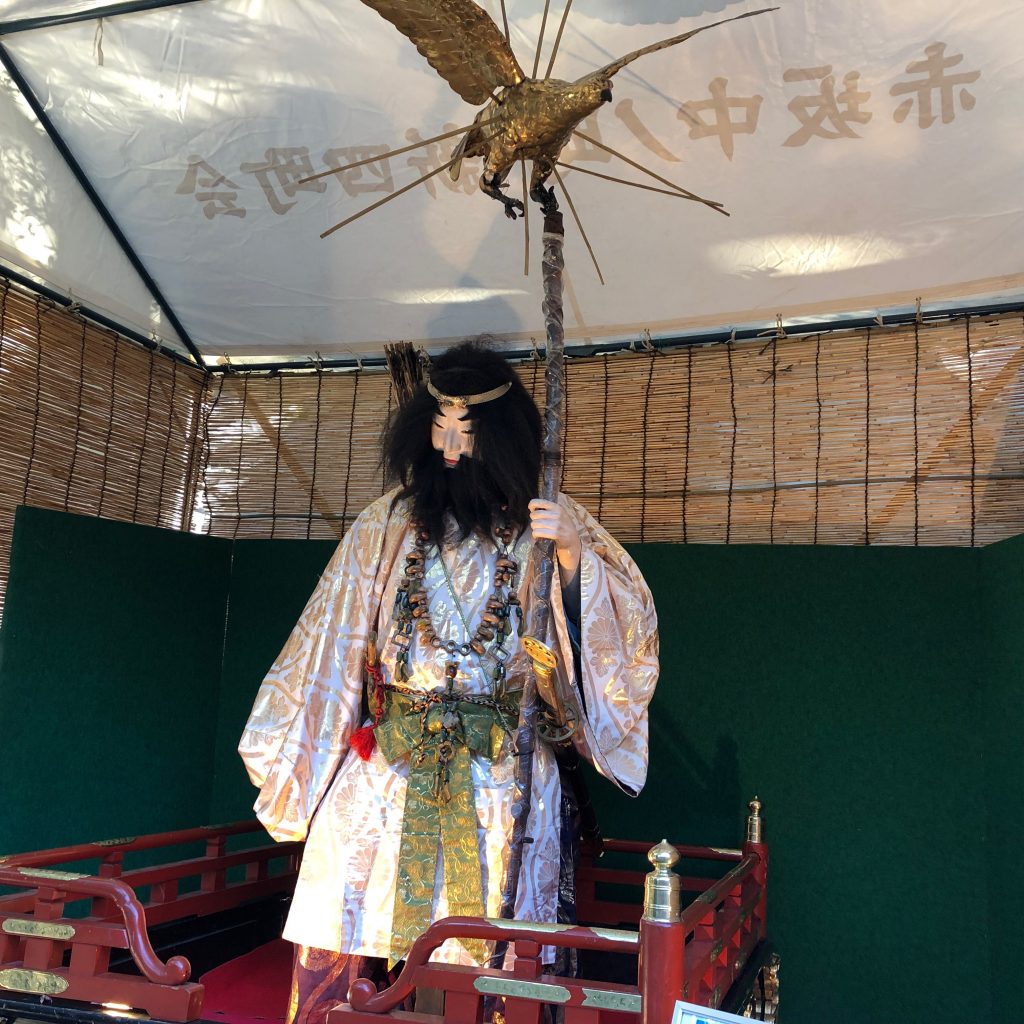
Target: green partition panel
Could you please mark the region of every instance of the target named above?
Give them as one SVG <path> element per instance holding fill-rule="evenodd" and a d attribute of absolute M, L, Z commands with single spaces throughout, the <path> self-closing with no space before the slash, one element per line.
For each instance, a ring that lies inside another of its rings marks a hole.
<path fill-rule="evenodd" d="M 784 547 L 631 546 L 655 593 L 661 621 L 662 676 L 651 714 L 651 783 L 638 800 L 629 799 L 595 776 L 592 790 L 607 834 L 732 846 L 741 840 L 746 801 L 756 793 L 764 802 L 771 857 L 771 931 L 782 953 L 786 1020 L 797 1023 L 874 1021 L 881 1006 L 895 1023 L 933 1020 L 935 992 L 954 991 L 989 1020 L 989 965 L 986 880 L 980 859 L 987 822 L 984 800 L 984 742 L 976 723 L 982 629 L 977 551 Z M 332 545 L 310 545 L 307 559 L 299 542 L 246 542 L 236 545 L 218 758 L 218 817 L 233 817 L 250 807 L 254 793 L 237 764 L 234 746 L 256 688 L 301 610 Z M 954 918 L 957 941 L 948 941 Z"/>
<path fill-rule="evenodd" d="M 210 791 L 230 553 L 229 541 L 21 506 L 17 511 L 0 662 L 0 726 L 3 736 L 0 854 L 191 826 L 203 821 Z"/>
<path fill-rule="evenodd" d="M 212 820 L 227 821 L 251 816 L 255 794 L 235 749 L 260 683 L 273 662 L 304 607 L 337 543 L 328 541 L 268 540 L 235 541 L 230 590 L 229 614 L 226 632 L 212 806 Z"/>
<path fill-rule="evenodd" d="M 1024 784 L 1019 738 L 1024 732 L 1024 631 L 1024 537 L 983 550 L 632 545 L 655 594 L 661 623 L 663 673 L 651 713 L 651 780 L 639 799 L 629 799 L 595 776 L 593 794 L 607 834 L 733 846 L 741 840 L 746 801 L 756 793 L 764 803 L 771 862 L 770 930 L 782 954 L 785 1018 L 794 1024 L 932 1021 L 946 996 L 971 1009 L 971 1021 L 1016 1024 L 1022 898 L 1012 872 L 1024 835 Z M 254 797 L 234 749 L 259 682 L 286 638 L 334 547 L 333 542 L 227 541 L 25 509 L 19 511 L 0 662 L 0 714 L 6 731 L 0 847 L 4 852 L 105 836 L 247 817 Z"/>
<path fill-rule="evenodd" d="M 988 655 L 984 689 L 972 709 L 971 724 L 985 739 L 984 791 L 990 826 L 986 837 L 990 936 L 994 1024 L 1019 1024 L 1024 1017 L 1021 1007 L 1020 983 L 1024 968 L 1024 888 L 1019 877 L 1024 840 L 1024 537 L 1017 537 L 981 550 L 985 587 L 983 608 Z M 963 837 L 978 854 L 978 870 L 983 866 L 979 837 Z"/>
<path fill-rule="evenodd" d="M 741 840 L 746 801 L 757 794 L 764 803 L 765 831 L 770 850 L 769 930 L 781 953 L 784 1017 L 790 1024 L 923 1024 L 938 1019 L 936 999 L 953 991 L 979 1022 L 989 1020 L 988 934 L 983 853 L 987 813 L 982 798 L 985 744 L 977 722 L 982 642 L 977 552 L 953 549 L 661 546 L 631 547 L 656 596 L 661 626 L 662 675 L 651 713 L 651 784 L 636 801 L 616 795 L 606 784 L 594 790 L 595 800 L 609 834 L 733 846 Z"/>

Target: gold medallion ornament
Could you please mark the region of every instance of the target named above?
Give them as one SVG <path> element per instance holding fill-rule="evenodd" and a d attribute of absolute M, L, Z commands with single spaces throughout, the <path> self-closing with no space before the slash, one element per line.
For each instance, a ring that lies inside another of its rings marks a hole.
<path fill-rule="evenodd" d="M 49 869 L 40 868 L 22 867 L 17 869 L 22 875 L 33 878 L 38 878 L 47 880 L 66 881 L 77 880 L 92 877 L 86 874 Z"/>
<path fill-rule="evenodd" d="M 62 940 L 69 940 L 75 937 L 75 928 L 71 925 L 45 921 L 7 918 L 0 926 L 0 930 L 8 934 Z"/>
<path fill-rule="evenodd" d="M 68 989 L 70 983 L 65 977 L 49 972 L 19 968 L 0 970 L 0 989 L 35 995 L 60 995 Z"/>

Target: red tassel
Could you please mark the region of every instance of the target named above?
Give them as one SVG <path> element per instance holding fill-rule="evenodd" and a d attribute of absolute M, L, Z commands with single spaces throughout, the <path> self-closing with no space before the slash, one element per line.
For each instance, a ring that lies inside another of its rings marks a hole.
<path fill-rule="evenodd" d="M 375 730 L 374 726 L 365 726 L 352 734 L 350 741 L 350 745 L 361 759 L 365 761 L 370 761 L 376 746 Z"/>

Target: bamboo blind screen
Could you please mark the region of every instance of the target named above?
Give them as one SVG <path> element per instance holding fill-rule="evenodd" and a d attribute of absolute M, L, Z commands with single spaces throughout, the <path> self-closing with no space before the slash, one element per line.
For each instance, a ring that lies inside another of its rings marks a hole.
<path fill-rule="evenodd" d="M 1024 532 L 1024 421 L 1024 326 L 1019 315 L 796 338 L 779 337 L 663 353 L 645 350 L 569 361 L 563 489 L 578 498 L 623 541 L 661 542 L 976 545 Z M 268 377 L 240 373 L 211 380 L 206 395 L 205 450 L 194 528 L 232 537 L 339 537 L 357 513 L 384 490 L 378 463 L 378 436 L 394 398 L 385 373 L 363 371 Z M 543 369 L 529 362 L 518 367 L 527 387 L 543 400 Z"/>
<path fill-rule="evenodd" d="M 15 507 L 22 504 L 178 529 L 190 521 L 204 375 L 123 339 L 0 280 L 0 610 L 6 586 Z"/>
<path fill-rule="evenodd" d="M 568 361 L 564 490 L 578 498 L 624 542 L 981 545 L 1024 531 L 1024 320 L 1016 314 L 798 338 L 778 337 L 665 352 L 641 350 Z M 14 511 L 18 503 L 229 537 L 338 538 L 363 507 L 384 491 L 377 446 L 394 398 L 384 371 L 316 372 L 274 376 L 240 372 L 208 376 L 118 337 L 5 283 L 0 283 L 0 608 L 7 576 Z M 543 399 L 543 365 L 527 361 L 518 371 L 538 401 Z"/>

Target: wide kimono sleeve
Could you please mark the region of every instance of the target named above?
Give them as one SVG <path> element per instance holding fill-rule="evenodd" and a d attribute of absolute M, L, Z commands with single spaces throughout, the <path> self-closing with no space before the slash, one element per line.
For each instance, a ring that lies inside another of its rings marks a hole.
<path fill-rule="evenodd" d="M 579 750 L 603 774 L 631 795 L 638 793 L 646 781 L 648 761 L 648 708 L 659 675 L 657 618 L 653 597 L 634 561 L 609 532 L 570 497 L 559 494 L 559 501 L 570 511 L 582 541 L 580 572 L 581 603 L 579 677 L 576 682 L 585 706 L 583 720 L 574 740 Z M 559 671 L 569 676 L 575 660 L 555 572 L 552 608 L 559 641 Z"/>
<path fill-rule="evenodd" d="M 375 585 L 390 504 L 383 499 L 372 504 L 357 518 L 332 557 L 299 620 L 261 686 L 238 748 L 252 783 L 260 790 L 253 810 L 269 832 L 277 841 L 305 839 L 311 818 L 345 755 L 351 733 L 359 726 L 367 636 L 380 599 Z"/>

